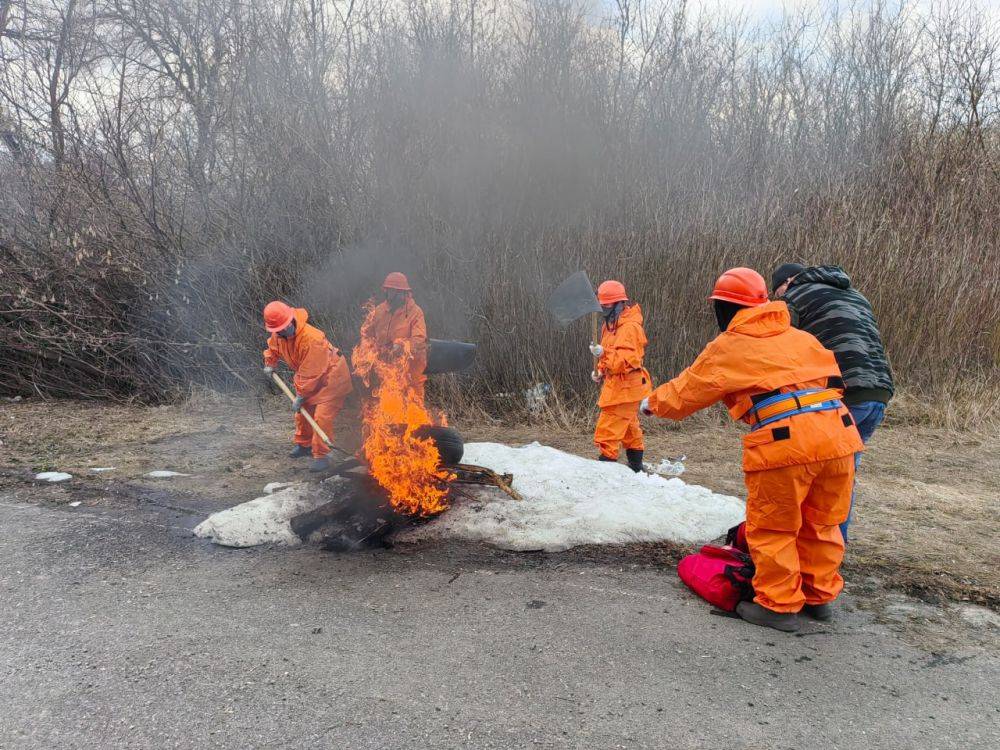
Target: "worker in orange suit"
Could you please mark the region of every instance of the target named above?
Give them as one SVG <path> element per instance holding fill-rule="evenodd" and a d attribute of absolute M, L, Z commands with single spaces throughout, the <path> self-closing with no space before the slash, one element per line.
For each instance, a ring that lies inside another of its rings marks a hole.
<path fill-rule="evenodd" d="M 428 345 L 427 332 L 424 313 L 413 299 L 412 291 L 406 276 L 398 271 L 387 274 L 383 284 L 384 301 L 372 309 L 361 327 L 361 338 L 371 342 L 383 360 L 387 361 L 403 352 L 408 352 L 409 383 L 415 398 L 423 403 Z"/>
<path fill-rule="evenodd" d="M 711 296 L 721 334 L 709 343 L 688 369 L 656 390 L 641 406 L 642 413 L 679 420 L 720 400 L 725 403 L 732 418 L 750 425 L 750 432 L 743 437 L 743 466 L 747 491 L 746 538 L 756 570 L 753 580 L 755 600 L 741 602 L 736 611 L 747 621 L 787 632 L 799 629 L 799 611 L 816 620 L 832 618 L 832 604 L 844 586 L 839 570 L 845 548 L 839 526 L 848 516 L 854 472 L 854 454 L 864 448 L 848 408 L 842 403 L 843 383 L 835 357 L 810 334 L 792 327 L 785 302 L 768 302 L 765 280 L 752 269 L 735 268 L 721 275 Z"/>
<path fill-rule="evenodd" d="M 321 330 L 309 324 L 307 310 L 300 308 L 293 308 L 283 302 L 273 300 L 264 309 L 264 327 L 270 334 L 266 349 L 263 353 L 265 374 L 269 379 L 279 361 L 284 361 L 294 372 L 293 384 L 296 395 L 294 404 L 296 430 L 294 437 L 295 446 L 289 457 L 296 458 L 313 455 L 310 471 L 317 472 L 327 469 L 329 448 L 315 432 L 302 414 L 303 409 L 309 414 L 332 441 L 334 422 L 352 388 L 350 373 L 345 357 L 332 345 Z"/>
<path fill-rule="evenodd" d="M 597 359 L 592 379 L 603 386 L 598 401 L 600 412 L 595 429 L 594 441 L 600 452 L 599 461 L 618 461 L 620 446 L 625 448 L 629 467 L 637 473 L 643 470 L 644 441 L 638 413 L 639 403 L 652 392 L 651 377 L 642 365 L 647 340 L 643 327 L 643 315 L 640 307 L 629 300 L 624 286 L 620 281 L 608 280 L 599 285 L 597 297 L 603 311 L 601 342 L 590 346 L 591 352 Z"/>

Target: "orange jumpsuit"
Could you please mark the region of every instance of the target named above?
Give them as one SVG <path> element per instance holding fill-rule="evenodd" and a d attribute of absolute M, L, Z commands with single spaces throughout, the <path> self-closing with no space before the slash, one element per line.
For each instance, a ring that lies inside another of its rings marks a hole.
<path fill-rule="evenodd" d="M 844 586 L 839 572 L 845 545 L 838 525 L 847 518 L 854 475 L 854 454 L 863 450 L 863 444 L 847 408 L 841 403 L 837 409 L 785 417 L 743 436 L 743 466 L 747 491 L 747 541 L 756 570 L 753 582 L 756 603 L 776 612 L 798 612 L 804 604 L 823 604 L 835 599 Z M 792 327 L 785 302 L 772 302 L 738 311 L 727 330 L 711 341 L 688 369 L 652 393 L 648 409 L 658 416 L 679 420 L 722 399 L 734 419 L 753 424 L 754 418 L 748 414 L 762 395 L 814 388 L 843 387 L 835 357 L 811 335 Z"/>
<path fill-rule="evenodd" d="M 294 371 L 293 385 L 296 393 L 304 399 L 303 407 L 332 440 L 335 416 L 340 412 L 346 397 L 353 389 L 346 359 L 336 348 L 331 345 L 322 331 L 308 323 L 308 312 L 297 307 L 294 312 L 296 325 L 296 334 L 288 339 L 272 334 L 268 340 L 268 347 L 263 353 L 265 366 L 275 367 L 280 359 Z M 299 412 L 295 414 L 296 429 L 294 441 L 298 445 L 311 447 L 313 457 L 319 458 L 329 454 L 329 449 Z"/>
<path fill-rule="evenodd" d="M 410 382 L 416 395 L 423 401 L 428 346 L 426 325 L 423 311 L 414 301 L 411 296 L 407 296 L 406 303 L 394 312 L 385 301 L 372 309 L 361 328 L 361 337 L 372 341 L 382 357 L 388 357 L 395 345 L 409 341 L 410 361 Z"/>
<path fill-rule="evenodd" d="M 647 341 L 643 328 L 643 318 L 640 306 L 633 304 L 622 309 L 615 327 L 610 330 L 606 324 L 602 327 L 601 345 L 605 350 L 594 368 L 603 375 L 603 384 L 598 403 L 600 414 L 595 427 L 594 442 L 603 456 L 617 461 L 621 445 L 627 449 L 644 450 L 643 435 L 639 421 L 638 408 L 641 401 L 652 392 L 651 376 L 643 367 L 644 352 Z"/>

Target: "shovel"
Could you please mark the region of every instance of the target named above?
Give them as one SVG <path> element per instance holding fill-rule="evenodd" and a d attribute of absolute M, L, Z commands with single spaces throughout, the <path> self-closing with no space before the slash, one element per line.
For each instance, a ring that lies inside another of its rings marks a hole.
<path fill-rule="evenodd" d="M 328 436 L 320 427 L 311 415 L 304 408 L 299 411 L 323 442 L 331 451 L 335 451 L 349 458 L 353 458 L 344 450 L 334 445 Z M 277 373 L 271 372 L 271 378 L 280 389 L 293 403 L 296 397 L 283 380 Z"/>
<path fill-rule="evenodd" d="M 546 305 L 550 312 L 562 328 L 566 328 L 570 323 L 588 314 L 591 314 L 591 334 L 593 343 L 598 344 L 600 315 L 602 310 L 586 272 L 579 271 L 566 278 L 551 294 Z"/>

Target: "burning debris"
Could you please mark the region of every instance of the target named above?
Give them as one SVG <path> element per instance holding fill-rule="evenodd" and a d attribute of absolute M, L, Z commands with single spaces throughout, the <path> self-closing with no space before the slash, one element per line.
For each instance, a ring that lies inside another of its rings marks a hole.
<path fill-rule="evenodd" d="M 435 441 L 426 435 L 426 429 L 435 425 L 424 403 L 422 383 L 411 364 L 415 356 L 409 341 L 400 341 L 387 353 L 380 350 L 372 339 L 363 335 L 352 356 L 355 372 L 371 390 L 371 397 L 365 400 L 363 407 L 364 454 L 370 474 L 386 492 L 393 509 L 412 516 L 427 518 L 439 514 L 448 507 L 448 484 L 455 478 L 454 474 L 441 466 L 441 457 Z M 368 326 L 376 310 L 371 308 L 363 330 Z M 438 422 L 446 422 L 442 415 Z"/>

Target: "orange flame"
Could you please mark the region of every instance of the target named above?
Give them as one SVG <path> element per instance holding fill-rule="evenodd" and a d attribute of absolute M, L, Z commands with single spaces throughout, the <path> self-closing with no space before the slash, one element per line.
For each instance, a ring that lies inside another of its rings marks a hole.
<path fill-rule="evenodd" d="M 373 373 L 377 383 L 372 395 L 363 406 L 364 435 L 364 450 L 370 473 L 387 492 L 393 508 L 409 514 L 426 517 L 435 515 L 447 509 L 447 483 L 455 477 L 441 468 L 439 452 L 432 439 L 416 435 L 419 429 L 433 424 L 420 393 L 413 387 L 410 365 L 410 347 L 407 341 L 390 352 L 380 351 L 373 340 L 363 337 L 352 355 L 355 372 L 367 385 L 371 384 Z M 370 303 L 368 309 L 369 320 L 374 312 Z"/>

